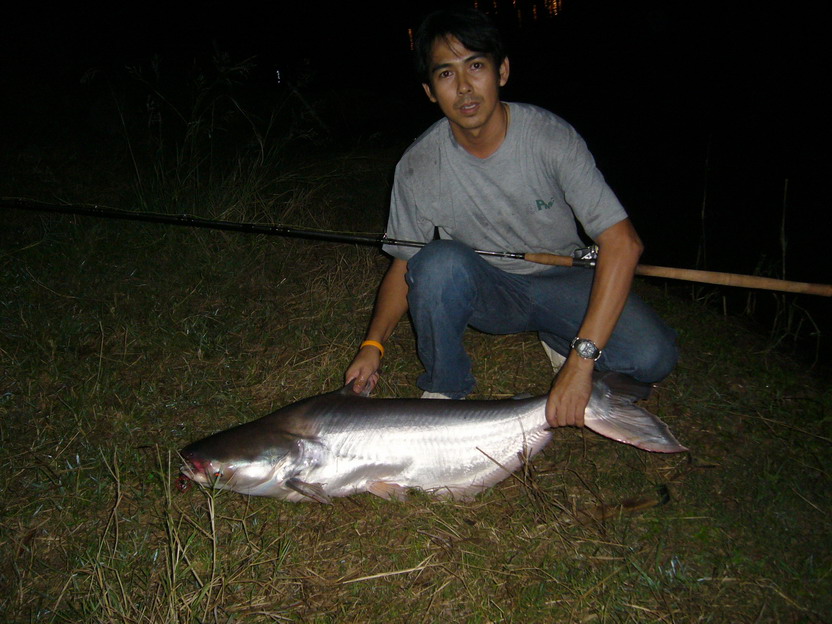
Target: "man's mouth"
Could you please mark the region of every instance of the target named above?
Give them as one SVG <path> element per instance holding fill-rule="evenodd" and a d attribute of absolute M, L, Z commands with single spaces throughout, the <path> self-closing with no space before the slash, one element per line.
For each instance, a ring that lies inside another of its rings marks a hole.
<path fill-rule="evenodd" d="M 458 110 L 464 114 L 472 114 L 476 112 L 480 106 L 480 102 L 466 102 L 459 105 Z"/>

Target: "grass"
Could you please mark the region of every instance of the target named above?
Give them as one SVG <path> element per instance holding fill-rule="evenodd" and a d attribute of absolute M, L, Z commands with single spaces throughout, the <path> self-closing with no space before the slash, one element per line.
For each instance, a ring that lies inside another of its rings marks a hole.
<path fill-rule="evenodd" d="M 386 259 L 370 248 L 4 210 L 0 244 L 0 485 L 4 494 L 0 530 L 0 621 L 6 622 L 594 622 L 824 622 L 832 618 L 831 481 L 828 460 L 832 435 L 829 375 L 787 359 L 742 325 L 640 280 L 636 287 L 680 333 L 681 362 L 648 403 L 692 450 L 691 455 L 655 456 L 573 429 L 557 431 L 554 443 L 516 475 L 468 503 L 441 502 L 417 493 L 404 502 L 388 502 L 363 494 L 323 506 L 175 488 L 178 449 L 201 436 L 262 415 L 293 400 L 336 388 L 363 334 Z M 375 232 L 382 230 L 392 153 L 369 149 L 312 161 L 263 163 L 275 191 L 237 195 L 255 199 L 258 215 L 305 226 Z M 545 392 L 550 381 L 547 362 L 535 335 L 496 337 L 471 332 L 467 337 L 481 398 Z M 80 198 L 101 191 L 116 202 L 136 192 L 130 168 L 112 165 L 111 178 L 68 183 L 55 165 L 50 178 L 10 176 L 0 193 Z M 404 321 L 389 343 L 379 396 L 415 396 L 418 367 L 411 328 Z"/>

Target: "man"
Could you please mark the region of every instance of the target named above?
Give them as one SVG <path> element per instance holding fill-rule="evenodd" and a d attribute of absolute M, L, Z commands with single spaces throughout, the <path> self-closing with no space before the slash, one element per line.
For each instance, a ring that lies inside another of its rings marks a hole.
<path fill-rule="evenodd" d="M 415 37 L 417 65 L 426 95 L 445 115 L 413 143 L 397 165 L 387 232 L 391 237 L 426 242 L 423 248 L 384 246 L 393 259 L 380 287 L 367 335 L 344 378 L 358 391 L 376 386 L 383 345 L 408 309 L 413 319 L 419 356 L 427 371 L 417 381 L 427 397 L 463 398 L 475 387 L 470 364 L 461 337 L 468 325 L 495 335 L 537 330 L 543 343 L 566 358 L 551 388 L 545 415 L 551 426 L 581 425 L 590 394 L 593 368 L 622 372 L 648 383 L 659 381 L 671 371 L 676 361 L 675 335 L 646 304 L 629 292 L 642 244 L 623 208 L 604 181 L 582 139 L 563 119 L 534 106 L 502 102 L 499 91 L 509 78 L 509 66 L 498 33 L 487 17 L 475 10 L 440 11 L 427 17 Z M 578 235 L 575 217 L 599 247 L 596 271 L 543 266 L 518 260 L 482 257 L 471 250 L 517 250 L 567 255 L 584 245 Z"/>

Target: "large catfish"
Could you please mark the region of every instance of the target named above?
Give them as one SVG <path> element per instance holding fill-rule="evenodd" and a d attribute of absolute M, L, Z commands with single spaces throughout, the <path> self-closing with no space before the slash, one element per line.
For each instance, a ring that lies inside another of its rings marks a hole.
<path fill-rule="evenodd" d="M 385 498 L 402 498 L 409 488 L 417 488 L 435 495 L 467 499 L 508 477 L 524 460 L 537 454 L 553 437 L 545 417 L 546 396 L 523 399 L 474 400 L 372 399 L 356 395 L 349 386 L 338 391 L 304 399 L 259 419 L 206 437 L 184 448 L 181 486 L 187 486 L 187 478 L 206 486 L 286 500 L 330 502 L 331 498 L 367 491 Z M 601 435 L 649 451 L 667 453 L 686 451 L 660 419 L 633 403 L 648 396 L 651 387 L 617 373 L 596 373 L 591 397 L 585 415 L 585 426 Z"/>

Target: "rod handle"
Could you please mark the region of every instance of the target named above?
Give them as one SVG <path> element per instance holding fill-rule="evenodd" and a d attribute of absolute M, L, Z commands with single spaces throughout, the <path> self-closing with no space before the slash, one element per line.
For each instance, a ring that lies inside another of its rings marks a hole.
<path fill-rule="evenodd" d="M 524 253 L 523 258 L 524 260 L 535 263 L 553 266 L 571 267 L 576 266 L 572 257 L 552 254 L 548 253 Z"/>
<path fill-rule="evenodd" d="M 832 285 L 789 281 L 759 276 L 737 274 L 645 265 L 638 265 L 635 271 L 637 275 L 675 279 L 696 282 L 748 288 L 751 288 L 825 296 L 832 296 Z"/>
<path fill-rule="evenodd" d="M 638 265 L 634 271 L 638 275 L 651 277 L 657 277 L 728 286 L 816 295 L 832 297 L 832 285 L 790 281 L 759 276 L 648 265 Z M 552 266 L 575 267 L 590 267 L 594 265 L 590 262 L 574 259 L 570 256 L 564 256 L 547 253 L 525 253 L 523 256 L 526 261 Z"/>

